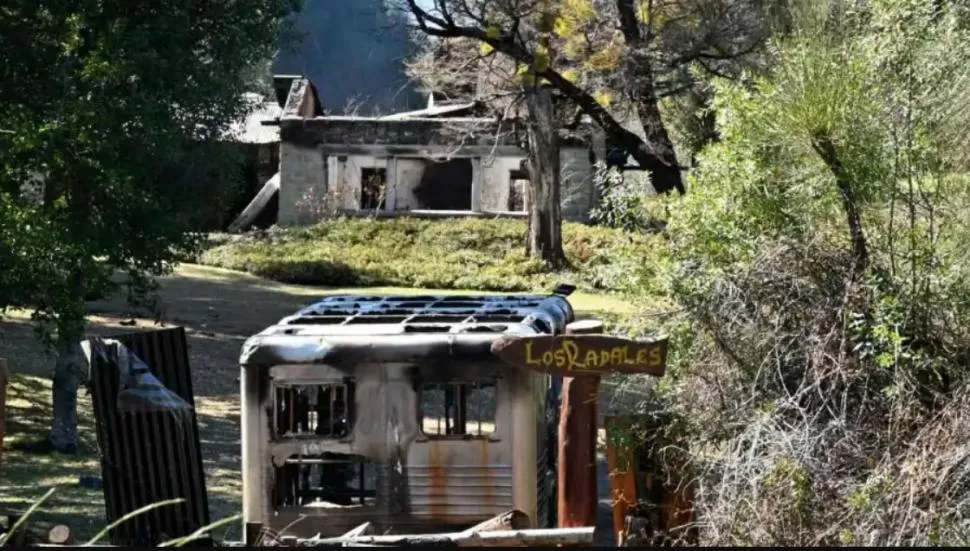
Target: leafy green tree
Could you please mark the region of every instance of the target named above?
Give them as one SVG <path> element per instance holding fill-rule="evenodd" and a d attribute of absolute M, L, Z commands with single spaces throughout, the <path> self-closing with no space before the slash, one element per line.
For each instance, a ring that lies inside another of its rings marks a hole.
<path fill-rule="evenodd" d="M 76 449 L 76 394 L 84 362 L 80 345 L 85 330 L 86 298 L 101 295 L 115 288 L 114 274 L 126 272 L 135 296 L 147 296 L 155 278 L 198 247 L 198 237 L 187 231 L 190 203 L 206 199 L 193 194 L 192 182 L 185 178 L 170 178 L 188 150 L 218 138 L 230 120 L 243 114 L 248 68 L 271 55 L 287 13 L 299 7 L 291 0 L 234 0 L 230 2 L 173 1 L 162 4 L 121 0 L 10 0 L 0 8 L 0 119 L 9 133 L 0 156 L 0 308 L 30 308 L 45 340 L 57 350 L 53 389 L 54 410 L 50 442 L 55 449 L 68 452 Z M 27 193 L 30 179 L 43 181 L 38 193 Z"/>
<path fill-rule="evenodd" d="M 769 14 L 770 3 L 757 0 L 563 0 L 559 1 L 453 0 L 399 0 L 412 15 L 420 32 L 452 43 L 441 63 L 423 63 L 430 69 L 422 74 L 438 85 L 446 78 L 467 82 L 469 73 L 478 73 L 475 58 L 501 57 L 519 67 L 523 75 L 533 74 L 537 80 L 548 84 L 578 112 L 595 121 L 616 145 L 632 156 L 641 167 L 650 171 L 653 187 L 659 192 L 684 191 L 681 167 L 660 108 L 661 100 L 693 90 L 699 83 L 698 75 L 733 76 L 759 51 L 775 21 Z M 486 81 L 495 74 L 491 63 L 477 75 Z M 638 120 L 641 133 L 631 131 L 626 120 Z M 441 46 L 433 43 L 431 50 L 440 52 Z"/>

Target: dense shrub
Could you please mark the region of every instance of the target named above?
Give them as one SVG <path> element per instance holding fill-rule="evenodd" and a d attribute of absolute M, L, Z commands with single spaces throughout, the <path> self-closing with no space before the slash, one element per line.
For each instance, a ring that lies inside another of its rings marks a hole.
<path fill-rule="evenodd" d="M 970 307 L 968 193 L 965 175 L 970 73 L 966 13 L 913 0 L 886 0 L 842 12 L 830 8 L 847 4 L 819 2 L 817 26 L 799 29 L 773 46 L 776 64 L 770 74 L 747 83 L 718 86 L 719 143 L 703 151 L 688 196 L 670 205 L 669 244 L 662 262 L 650 262 L 644 297 L 656 294 L 661 280 L 668 313 L 656 311 L 631 332 L 661 329 L 671 334 L 674 345 L 666 375 L 643 405 L 677 421 L 669 453 L 689 456 L 702 544 L 720 545 L 799 546 L 820 545 L 965 545 L 970 538 L 970 446 Z"/>
<path fill-rule="evenodd" d="M 616 230 L 568 223 L 564 225 L 564 248 L 571 267 L 564 272 L 547 272 L 540 263 L 526 256 L 524 245 L 526 230 L 525 222 L 519 220 L 491 219 L 426 220 L 407 218 L 384 220 L 359 218 L 330 220 L 310 227 L 281 229 L 276 228 L 227 240 L 203 253 L 200 263 L 245 271 L 282 282 L 330 286 L 408 286 L 447 289 L 475 289 L 497 291 L 523 291 L 548 290 L 561 282 L 571 282 L 584 289 L 622 290 L 630 285 L 643 251 L 651 248 L 656 237 L 624 233 Z"/>

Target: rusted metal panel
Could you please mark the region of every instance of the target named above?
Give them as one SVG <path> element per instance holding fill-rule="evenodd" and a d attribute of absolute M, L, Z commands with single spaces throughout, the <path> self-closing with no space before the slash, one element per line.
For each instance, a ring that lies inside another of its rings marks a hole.
<path fill-rule="evenodd" d="M 112 542 L 125 545 L 154 544 L 169 538 L 187 535 L 210 523 L 207 497 L 184 328 L 177 327 L 155 331 L 125 334 L 111 337 L 145 362 L 153 375 L 166 387 L 192 407 L 187 412 L 176 415 L 171 412 L 123 413 L 118 410 L 119 370 L 115 362 L 95 354 L 91 356 L 91 388 L 101 460 L 107 520 L 112 523 L 133 510 L 168 499 L 183 498 L 185 503 L 161 507 L 129 520 L 111 532 Z"/>

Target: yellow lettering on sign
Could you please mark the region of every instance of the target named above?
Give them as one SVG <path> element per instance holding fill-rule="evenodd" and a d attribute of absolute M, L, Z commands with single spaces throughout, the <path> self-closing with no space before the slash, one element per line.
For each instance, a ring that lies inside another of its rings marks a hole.
<path fill-rule="evenodd" d="M 574 365 L 581 368 L 585 366 L 578 362 L 579 348 L 575 341 L 568 339 L 563 341 L 563 351 L 571 370 Z"/>
<path fill-rule="evenodd" d="M 533 341 L 525 341 L 526 363 L 528 365 L 539 365 L 542 363 L 539 359 L 532 357 L 532 351 Z"/>
<path fill-rule="evenodd" d="M 647 349 L 637 349 L 634 355 L 627 344 L 598 350 L 587 350 L 583 354 L 580 343 L 573 339 L 565 338 L 560 341 L 558 346 L 552 349 L 546 350 L 537 355 L 533 347 L 535 342 L 525 341 L 525 365 L 552 367 L 569 371 L 589 371 L 608 370 L 611 366 L 636 365 L 655 367 L 663 363 L 663 347 L 654 347 Z"/>

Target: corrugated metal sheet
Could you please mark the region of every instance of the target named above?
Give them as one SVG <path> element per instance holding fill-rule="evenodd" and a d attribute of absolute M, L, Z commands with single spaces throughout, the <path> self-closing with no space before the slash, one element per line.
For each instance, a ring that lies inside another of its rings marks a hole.
<path fill-rule="evenodd" d="M 511 465 L 469 465 L 451 464 L 446 466 L 408 465 L 411 515 L 432 520 L 445 516 L 454 517 L 466 517 L 469 523 L 486 519 L 513 508 L 512 494 L 513 478 Z"/>
<path fill-rule="evenodd" d="M 184 328 L 180 327 L 155 331 L 127 334 L 112 337 L 145 362 L 158 380 L 188 403 L 193 409 L 182 412 L 122 413 L 118 411 L 119 371 L 115 362 L 91 355 L 91 393 L 95 412 L 97 436 L 100 450 L 107 522 L 114 522 L 130 512 L 150 504 L 169 499 L 184 498 L 185 503 L 157 508 L 128 521 L 110 532 L 110 539 L 117 545 L 153 545 L 171 538 L 187 535 L 210 523 L 210 519 Z"/>

